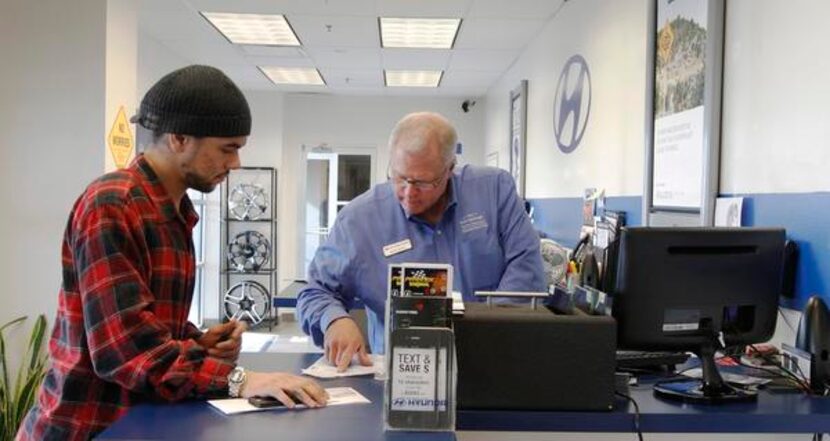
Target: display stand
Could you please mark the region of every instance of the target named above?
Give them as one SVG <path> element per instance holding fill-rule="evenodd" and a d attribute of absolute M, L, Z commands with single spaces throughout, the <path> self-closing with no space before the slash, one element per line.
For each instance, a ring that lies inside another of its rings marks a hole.
<path fill-rule="evenodd" d="M 451 326 L 452 302 L 452 265 L 406 263 L 398 265 L 390 265 L 387 285 L 386 352 L 387 358 L 384 409 L 385 430 L 424 431 L 453 431 L 455 427 L 455 392 L 456 370 L 454 336 Z"/>
<path fill-rule="evenodd" d="M 223 321 L 234 319 L 247 321 L 252 328 L 267 322 L 269 329 L 276 322 L 272 299 L 277 283 L 277 267 L 276 263 L 277 235 L 276 215 L 277 173 L 274 168 L 256 167 L 243 167 L 230 173 L 221 190 L 221 220 L 220 235 L 222 242 L 220 258 L 220 315 Z"/>

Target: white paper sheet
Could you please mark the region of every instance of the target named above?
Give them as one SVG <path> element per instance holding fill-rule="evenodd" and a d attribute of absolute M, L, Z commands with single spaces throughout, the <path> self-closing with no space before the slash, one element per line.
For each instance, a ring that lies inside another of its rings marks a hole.
<path fill-rule="evenodd" d="M 256 407 L 248 403 L 247 399 L 242 398 L 230 399 L 208 400 L 208 403 L 226 415 L 230 415 L 249 412 L 264 411 L 268 410 L 272 411 L 276 410 L 281 411 L 292 410 L 283 406 L 263 408 Z M 329 400 L 326 406 L 332 406 L 354 404 L 360 404 L 371 403 L 368 399 L 357 391 L 350 387 L 335 387 L 325 389 L 329 395 Z M 299 404 L 293 409 L 305 409 L 307 406 Z"/>
<path fill-rule="evenodd" d="M 763 385 L 768 383 L 772 380 L 768 378 L 762 378 L 746 375 L 728 372 L 721 372 L 722 379 L 729 383 L 737 384 L 745 386 Z M 694 368 L 683 372 L 683 375 L 688 377 L 697 379 L 702 378 L 702 368 Z"/>
<path fill-rule="evenodd" d="M 370 375 L 374 375 L 383 372 L 384 358 L 382 355 L 372 354 L 370 356 L 373 362 L 373 366 L 362 366 L 357 360 L 356 356 L 345 372 L 337 372 L 337 368 L 326 360 L 325 356 L 320 357 L 317 361 L 307 368 L 302 370 L 302 373 L 313 377 L 325 379 L 355 376 Z"/>
<path fill-rule="evenodd" d="M 715 212 L 715 226 L 720 227 L 741 227 L 743 197 L 720 197 L 716 199 Z"/>
<path fill-rule="evenodd" d="M 463 298 L 461 292 L 457 291 L 452 291 L 451 295 L 452 297 L 452 313 L 455 315 L 464 315 L 465 309 Z"/>
<path fill-rule="evenodd" d="M 241 352 L 265 352 L 271 344 L 280 337 L 277 335 L 264 333 L 244 332 L 242 335 L 242 345 Z"/>

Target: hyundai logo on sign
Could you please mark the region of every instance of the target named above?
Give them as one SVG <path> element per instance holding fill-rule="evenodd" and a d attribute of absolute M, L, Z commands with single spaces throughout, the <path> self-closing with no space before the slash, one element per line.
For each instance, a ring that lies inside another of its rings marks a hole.
<path fill-rule="evenodd" d="M 586 60 L 579 54 L 569 57 L 560 75 L 555 96 L 553 122 L 556 140 L 560 150 L 565 153 L 569 153 L 576 149 L 582 138 L 589 118 L 591 103 L 591 85 L 589 69 Z"/>

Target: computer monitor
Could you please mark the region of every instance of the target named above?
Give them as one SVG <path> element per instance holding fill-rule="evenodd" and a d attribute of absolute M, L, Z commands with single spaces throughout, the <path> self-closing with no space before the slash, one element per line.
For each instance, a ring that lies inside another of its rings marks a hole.
<path fill-rule="evenodd" d="M 782 273 L 785 230 L 770 228 L 672 228 L 636 227 L 622 229 L 613 299 L 613 314 L 618 323 L 618 348 L 648 351 L 678 350 L 695 352 L 700 359 L 703 373 L 702 380 L 676 380 L 658 383 L 654 392 L 659 396 L 695 401 L 712 402 L 755 399 L 755 394 L 726 384 L 719 374 L 713 357 L 719 348 L 768 341 L 775 329 Z"/>

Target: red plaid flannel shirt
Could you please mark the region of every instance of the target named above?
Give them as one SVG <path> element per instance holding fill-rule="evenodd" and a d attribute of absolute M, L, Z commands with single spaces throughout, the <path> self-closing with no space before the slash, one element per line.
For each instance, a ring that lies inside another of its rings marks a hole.
<path fill-rule="evenodd" d="M 67 225 L 62 248 L 63 279 L 57 315 L 49 344 L 50 365 L 36 402 L 17 435 L 18 440 L 87 439 L 103 430 L 136 403 L 154 400 L 176 401 L 186 398 L 221 394 L 227 391 L 227 376 L 233 367 L 229 362 L 207 356 L 205 349 L 196 343 L 200 331 L 187 320 L 194 286 L 195 265 L 192 230 L 199 219 L 188 197 L 184 196 L 179 213 L 144 156 L 138 156 L 127 169 L 107 174 L 92 183 L 76 202 Z"/>

